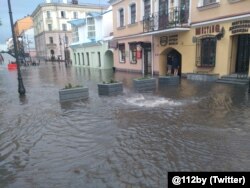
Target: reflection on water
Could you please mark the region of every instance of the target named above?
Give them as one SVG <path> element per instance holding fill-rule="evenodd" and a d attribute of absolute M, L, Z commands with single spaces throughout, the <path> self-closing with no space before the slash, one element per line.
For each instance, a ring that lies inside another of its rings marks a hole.
<path fill-rule="evenodd" d="M 0 187 L 23 187 L 28 188 L 39 187 L 43 188 L 66 187 L 153 187 L 167 187 L 167 171 L 248 171 L 250 167 L 250 134 L 250 108 L 249 95 L 245 86 L 236 86 L 211 83 L 190 81 L 183 79 L 180 86 L 158 87 L 156 92 L 141 94 L 134 92 L 132 79 L 141 75 L 122 72 L 114 73 L 110 70 L 99 70 L 70 67 L 66 68 L 62 65 L 43 64 L 39 67 L 28 67 L 22 69 L 24 83 L 27 91 L 26 98 L 18 98 L 16 72 L 9 72 L 5 69 L 0 69 Z M 89 86 L 89 99 L 69 102 L 59 103 L 58 90 L 68 83 Z M 123 95 L 108 97 L 99 97 L 97 90 L 97 83 L 110 80 L 110 78 L 124 82 L 124 91 Z"/>

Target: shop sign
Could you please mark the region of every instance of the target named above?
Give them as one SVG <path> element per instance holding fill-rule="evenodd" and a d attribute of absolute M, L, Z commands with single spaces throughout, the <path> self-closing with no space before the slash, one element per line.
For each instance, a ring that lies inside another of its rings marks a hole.
<path fill-rule="evenodd" d="M 177 45 L 178 43 L 178 36 L 176 33 L 175 35 L 165 36 L 160 37 L 160 44 L 161 46 L 172 45 Z"/>
<path fill-rule="evenodd" d="M 231 30 L 232 34 L 234 34 L 244 32 L 248 32 L 250 27 L 250 20 L 242 20 L 238 21 L 232 22 L 232 25 L 229 29 L 230 32 Z"/>
<path fill-rule="evenodd" d="M 216 33 L 220 32 L 220 25 L 218 24 L 214 25 L 205 26 L 197 28 L 196 27 L 195 34 L 198 35 L 202 35 L 207 34 Z"/>

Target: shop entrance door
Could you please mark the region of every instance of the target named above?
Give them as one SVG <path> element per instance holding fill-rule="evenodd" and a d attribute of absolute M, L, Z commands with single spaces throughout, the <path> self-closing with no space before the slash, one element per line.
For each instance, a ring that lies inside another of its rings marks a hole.
<path fill-rule="evenodd" d="M 248 75 L 249 66 L 250 50 L 250 34 L 243 34 L 238 36 L 238 41 L 237 52 L 236 65 L 235 70 L 237 74 Z"/>
<path fill-rule="evenodd" d="M 143 43 L 144 55 L 144 75 L 147 75 L 152 73 L 152 64 L 151 60 L 152 62 L 151 53 L 151 44 L 149 43 L 145 43 L 144 45 Z"/>

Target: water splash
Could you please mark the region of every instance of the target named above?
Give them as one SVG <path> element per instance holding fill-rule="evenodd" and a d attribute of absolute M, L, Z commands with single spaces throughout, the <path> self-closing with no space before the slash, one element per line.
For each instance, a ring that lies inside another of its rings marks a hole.
<path fill-rule="evenodd" d="M 125 99 L 126 103 L 134 106 L 143 107 L 152 108 L 161 106 L 165 105 L 172 106 L 179 106 L 184 104 L 184 103 L 180 101 L 176 101 L 162 97 L 154 96 L 150 96 L 139 94 L 140 95 L 136 95 L 129 98 Z"/>

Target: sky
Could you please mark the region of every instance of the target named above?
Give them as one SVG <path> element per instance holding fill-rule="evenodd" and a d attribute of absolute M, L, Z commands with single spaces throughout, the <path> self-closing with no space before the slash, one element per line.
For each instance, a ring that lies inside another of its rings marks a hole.
<path fill-rule="evenodd" d="M 45 0 L 11 0 L 12 13 L 13 17 L 13 21 L 15 24 L 15 21 L 24 17 L 28 15 L 31 15 L 32 13 L 36 8 L 39 4 L 45 2 Z M 0 17 L 2 24 L 0 27 L 0 44 L 2 44 L 6 42 L 6 40 L 12 36 L 11 32 L 10 21 L 8 6 L 8 0 L 0 0 Z M 79 4 L 84 3 L 101 4 L 105 4 L 109 1 L 107 0 L 78 0 Z"/>

